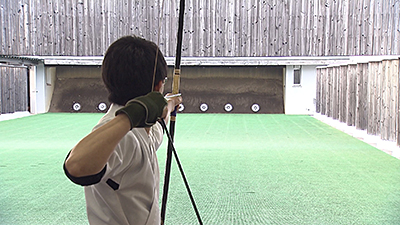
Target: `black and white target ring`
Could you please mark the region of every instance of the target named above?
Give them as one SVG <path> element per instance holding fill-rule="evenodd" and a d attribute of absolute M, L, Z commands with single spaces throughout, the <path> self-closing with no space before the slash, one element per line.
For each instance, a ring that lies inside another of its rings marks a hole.
<path fill-rule="evenodd" d="M 185 107 L 182 103 L 178 106 L 178 111 L 180 112 L 184 111 Z"/>
<path fill-rule="evenodd" d="M 81 109 L 81 107 L 80 103 L 76 102 L 72 105 L 72 109 L 75 111 L 80 111 Z"/>
<path fill-rule="evenodd" d="M 202 103 L 200 106 L 200 110 L 203 112 L 206 112 L 208 109 L 208 105 L 206 103 Z"/>
<path fill-rule="evenodd" d="M 97 108 L 101 111 L 105 111 L 107 108 L 107 107 L 106 103 L 102 102 L 98 104 Z"/>
<path fill-rule="evenodd" d="M 251 106 L 251 110 L 255 113 L 259 111 L 260 110 L 260 106 L 256 103 L 255 103 Z"/>
<path fill-rule="evenodd" d="M 229 112 L 233 110 L 233 105 L 229 103 L 227 103 L 226 105 L 225 103 L 224 110 L 227 112 Z"/>

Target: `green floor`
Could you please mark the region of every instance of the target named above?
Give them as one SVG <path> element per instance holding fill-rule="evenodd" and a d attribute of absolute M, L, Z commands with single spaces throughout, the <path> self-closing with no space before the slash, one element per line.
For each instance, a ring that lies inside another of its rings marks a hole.
<path fill-rule="evenodd" d="M 309 116 L 268 115 L 254 114 L 243 115 L 227 114 L 180 114 L 177 119 L 176 136 L 176 147 L 201 215 L 205 224 L 390 224 L 400 224 L 400 161 Z M 73 145 L 89 131 L 102 114 L 57 114 L 53 113 L 0 122 L 0 224 L 87 224 L 86 219 L 83 189 L 71 183 L 63 174 L 62 163 L 66 154 Z M 166 219 L 166 224 L 196 224 L 196 218 L 175 163 L 174 161 Z M 158 153 L 162 180 L 164 169 L 166 145 L 164 144 Z"/>

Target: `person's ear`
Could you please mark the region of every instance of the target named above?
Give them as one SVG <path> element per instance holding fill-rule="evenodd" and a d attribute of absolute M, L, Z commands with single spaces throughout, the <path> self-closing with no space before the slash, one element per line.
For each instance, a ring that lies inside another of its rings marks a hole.
<path fill-rule="evenodd" d="M 160 81 L 155 85 L 154 90 L 155 91 L 163 92 L 163 88 L 164 84 L 163 80 Z"/>

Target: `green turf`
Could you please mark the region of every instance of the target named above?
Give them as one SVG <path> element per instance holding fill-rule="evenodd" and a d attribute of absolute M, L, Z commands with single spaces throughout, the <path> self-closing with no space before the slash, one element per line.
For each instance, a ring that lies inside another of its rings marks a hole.
<path fill-rule="evenodd" d="M 204 223 L 209 224 L 400 224 L 400 160 L 386 154 L 309 116 L 246 114 L 179 114 L 177 120 L 175 143 L 181 161 Z M 89 131 L 102 115 L 100 114 L 74 114 L 50 113 L 7 121 L 0 122 L 0 224 L 87 224 L 86 219 L 83 189 L 69 182 L 63 174 L 62 163 L 66 154 L 73 145 Z M 196 224 L 196 218 L 177 168 L 173 161 L 172 174 L 166 220 L 166 224 Z M 162 180 L 164 169 L 166 145 L 165 142 L 158 153 Z"/>

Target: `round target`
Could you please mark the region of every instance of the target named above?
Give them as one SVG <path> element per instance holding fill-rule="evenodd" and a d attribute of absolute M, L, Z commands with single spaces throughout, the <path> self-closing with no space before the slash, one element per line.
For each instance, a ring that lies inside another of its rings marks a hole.
<path fill-rule="evenodd" d="M 104 111 L 108 108 L 107 107 L 106 103 L 101 102 L 103 103 L 99 103 L 97 107 L 100 111 Z"/>
<path fill-rule="evenodd" d="M 185 109 L 184 105 L 182 104 L 181 103 L 178 107 L 178 111 L 181 112 Z"/>
<path fill-rule="evenodd" d="M 226 105 L 225 103 L 224 110 L 228 112 L 229 112 L 233 110 L 233 108 L 232 104 L 228 103 Z"/>
<path fill-rule="evenodd" d="M 200 110 L 203 112 L 206 112 L 208 109 L 208 105 L 206 103 L 202 103 L 200 106 Z"/>
<path fill-rule="evenodd" d="M 256 113 L 257 112 L 260 110 L 260 106 L 259 105 L 255 103 L 255 105 L 254 103 L 251 107 L 251 110 Z"/>
<path fill-rule="evenodd" d="M 73 104 L 72 107 L 74 111 L 79 111 L 81 109 L 81 105 L 80 104 L 76 102 L 76 103 Z"/>

